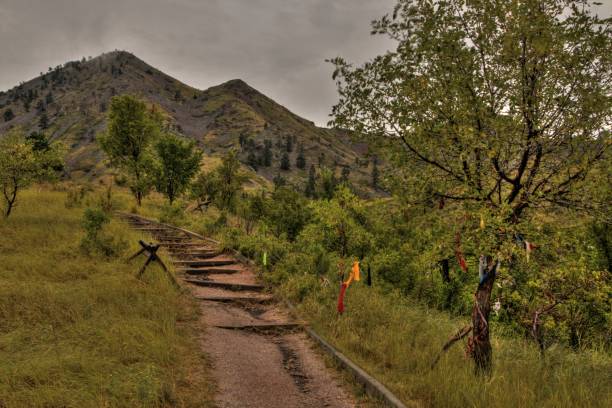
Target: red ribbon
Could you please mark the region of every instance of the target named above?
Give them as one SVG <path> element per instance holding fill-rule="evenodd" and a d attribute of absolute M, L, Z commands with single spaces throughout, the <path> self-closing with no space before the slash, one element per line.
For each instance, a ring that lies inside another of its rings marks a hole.
<path fill-rule="evenodd" d="M 342 314 L 344 311 L 344 298 L 346 290 L 348 286 L 346 283 L 342 283 L 338 299 L 337 309 L 338 313 Z"/>
<path fill-rule="evenodd" d="M 468 270 L 465 258 L 463 256 L 461 248 L 461 236 L 459 232 L 457 232 L 456 237 L 456 248 L 455 253 L 456 257 L 461 269 L 464 271 L 462 272 L 467 272 Z"/>

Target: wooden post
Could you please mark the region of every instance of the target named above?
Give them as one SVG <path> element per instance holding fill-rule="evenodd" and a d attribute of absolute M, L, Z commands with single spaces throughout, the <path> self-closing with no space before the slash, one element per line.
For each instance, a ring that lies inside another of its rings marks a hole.
<path fill-rule="evenodd" d="M 136 276 L 139 279 L 141 279 L 148 265 L 152 262 L 157 262 L 162 268 L 165 271 L 171 282 L 177 289 L 180 287 L 174 276 L 170 272 L 162 261 L 157 254 L 157 252 L 161 245 L 150 243 L 148 244 L 141 240 L 138 241 L 142 248 L 134 255 L 128 259 L 128 262 L 132 260 L 142 254 L 146 252 L 148 253 L 148 257 L 144 265 L 141 267 Z"/>

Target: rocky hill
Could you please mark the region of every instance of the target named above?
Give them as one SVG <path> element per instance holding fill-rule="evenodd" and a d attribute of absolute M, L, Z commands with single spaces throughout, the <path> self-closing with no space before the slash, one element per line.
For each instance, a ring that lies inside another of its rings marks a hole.
<path fill-rule="evenodd" d="M 96 178 L 106 172 L 104 156 L 95 142 L 96 135 L 106 128 L 106 111 L 113 96 L 126 93 L 135 94 L 161 107 L 169 114 L 172 128 L 195 141 L 212 158 L 232 148 L 239 149 L 242 162 L 263 180 L 270 180 L 279 175 L 296 185 L 303 185 L 312 164 L 318 169 L 325 167 L 333 170 L 338 178 L 347 177 L 364 194 L 371 193 L 372 160 L 367 158 L 367 146 L 352 143 L 347 134 L 337 130 L 317 127 L 314 123 L 298 116 L 238 79 L 202 91 L 191 87 L 152 67 L 128 52 L 116 51 L 87 60 L 75 61 L 53 68 L 37 77 L 0 94 L 0 136 L 13 126 L 22 126 L 27 132 L 44 131 L 53 140 L 59 140 L 68 147 L 67 176 L 74 178 Z"/>

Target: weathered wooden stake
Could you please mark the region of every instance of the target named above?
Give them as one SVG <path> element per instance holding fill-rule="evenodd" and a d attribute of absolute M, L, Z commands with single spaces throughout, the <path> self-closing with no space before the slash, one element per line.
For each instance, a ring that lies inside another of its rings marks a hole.
<path fill-rule="evenodd" d="M 151 262 L 157 262 L 162 268 L 165 271 L 173 285 L 177 288 L 180 287 L 173 275 L 170 272 L 162 261 L 157 254 L 157 252 L 161 245 L 150 243 L 148 244 L 141 240 L 138 241 L 142 248 L 138 252 L 128 259 L 128 262 L 134 259 L 140 255 L 146 252 L 148 253 L 148 257 L 145 263 L 138 272 L 136 278 L 141 279 L 143 274 L 147 267 Z"/>

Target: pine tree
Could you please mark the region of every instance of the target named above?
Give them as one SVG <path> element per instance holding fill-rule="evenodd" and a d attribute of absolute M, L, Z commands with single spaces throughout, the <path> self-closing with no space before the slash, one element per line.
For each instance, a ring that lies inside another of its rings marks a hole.
<path fill-rule="evenodd" d="M 378 188 L 379 178 L 378 162 L 377 158 L 374 158 L 373 162 L 372 175 L 372 187 L 374 188 Z"/>
<path fill-rule="evenodd" d="M 281 159 L 280 168 L 282 170 L 286 171 L 290 170 L 290 162 L 289 155 L 286 153 L 284 153 Z"/>
<path fill-rule="evenodd" d="M 15 116 L 12 110 L 10 108 L 6 110 L 3 115 L 4 121 L 7 122 L 13 119 Z"/>
<path fill-rule="evenodd" d="M 348 182 L 349 177 L 350 173 L 350 169 L 348 166 L 344 166 L 342 169 L 341 174 L 342 182 Z"/>
<path fill-rule="evenodd" d="M 291 136 L 287 136 L 286 141 L 286 150 L 289 154 L 290 153 L 293 151 L 293 141 Z"/>
<path fill-rule="evenodd" d="M 306 165 L 306 161 L 305 159 L 303 146 L 300 146 L 296 160 L 296 167 L 300 169 L 305 169 Z"/>
<path fill-rule="evenodd" d="M 44 112 L 43 112 L 39 120 L 39 127 L 42 131 L 43 130 L 47 129 L 49 124 L 47 114 Z"/>
<path fill-rule="evenodd" d="M 308 197 L 312 198 L 316 198 L 316 175 L 315 166 L 311 164 L 309 172 L 309 177 L 306 186 L 305 191 L 305 195 Z"/>
<path fill-rule="evenodd" d="M 272 148 L 272 143 L 271 141 L 266 139 L 264 142 L 263 163 L 264 167 L 270 167 L 272 163 L 272 158 L 273 156 L 271 148 Z"/>
<path fill-rule="evenodd" d="M 258 165 L 258 160 L 254 152 L 255 151 L 250 150 L 247 156 L 247 164 L 252 167 L 255 171 L 257 171 Z"/>

